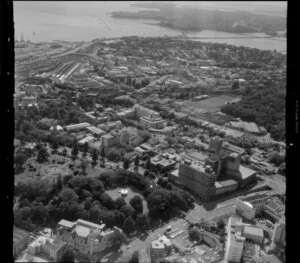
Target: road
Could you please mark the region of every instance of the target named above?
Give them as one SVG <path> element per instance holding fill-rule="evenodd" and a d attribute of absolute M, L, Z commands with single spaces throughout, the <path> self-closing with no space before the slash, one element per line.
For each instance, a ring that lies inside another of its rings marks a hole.
<path fill-rule="evenodd" d="M 161 235 L 162 235 L 169 225 L 174 225 L 180 223 L 184 224 L 182 223 L 186 222 L 182 219 L 177 219 L 170 222 L 165 223 L 162 225 L 157 229 L 153 231 L 150 231 L 150 233 L 147 238 L 143 241 L 137 237 L 133 239 L 130 243 L 131 244 L 124 245 L 120 248 L 123 252 L 122 255 L 114 262 L 119 263 L 128 262 L 131 256 L 135 251 L 139 251 L 147 249 L 148 246 Z M 126 247 L 130 246 L 128 249 Z"/>
<path fill-rule="evenodd" d="M 90 42 L 88 43 L 86 43 L 75 48 L 69 51 L 59 54 L 52 56 L 52 58 L 56 58 L 62 56 L 68 55 L 74 53 L 83 48 L 85 48 L 94 43 Z"/>

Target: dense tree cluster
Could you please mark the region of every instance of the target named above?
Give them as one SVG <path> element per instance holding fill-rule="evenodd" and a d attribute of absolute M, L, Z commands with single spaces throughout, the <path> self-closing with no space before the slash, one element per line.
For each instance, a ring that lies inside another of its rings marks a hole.
<path fill-rule="evenodd" d="M 243 96 L 241 101 L 237 103 L 225 105 L 222 109 L 223 112 L 234 117 L 238 117 L 245 121 L 254 122 L 266 128 L 273 138 L 277 140 L 285 140 L 285 93 L 283 87 L 270 87 L 252 89 L 254 90 L 252 92 Z"/>
<path fill-rule="evenodd" d="M 149 180 L 141 175 L 127 170 L 121 170 L 117 172 L 110 171 L 105 172 L 94 178 L 83 176 L 66 176 L 58 179 L 56 184 L 50 185 L 43 181 L 30 181 L 27 183 L 19 183 L 15 188 L 15 196 L 19 197 L 19 208 L 15 213 L 15 224 L 20 227 L 31 231 L 38 225 L 45 224 L 43 225 L 55 226 L 59 220 L 64 219 L 74 221 L 79 218 L 97 223 L 103 222 L 109 227 L 116 226 L 122 228 L 125 233 L 129 234 L 136 230 L 144 230 L 148 228 L 150 224 L 158 219 L 166 219 L 182 210 L 186 211 L 193 206 L 193 199 L 187 192 L 175 189 L 169 190 L 158 187 L 151 187 Z M 148 203 L 149 215 L 143 213 L 143 200 L 140 195 L 136 195 L 127 203 L 124 198 L 120 197 L 114 200 L 104 191 L 118 187 L 128 187 L 128 186 L 140 191 Z"/>

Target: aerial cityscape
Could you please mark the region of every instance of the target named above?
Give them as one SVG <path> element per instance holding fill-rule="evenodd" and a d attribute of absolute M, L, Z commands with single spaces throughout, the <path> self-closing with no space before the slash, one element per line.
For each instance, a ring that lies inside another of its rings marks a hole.
<path fill-rule="evenodd" d="M 286 263 L 286 221 L 285 217 L 286 183 L 285 103 L 286 89 L 286 2 L 147 2 L 143 1 L 119 2 L 21 2 L 14 2 L 15 50 L 15 82 L 14 197 L 13 258 L 15 262 L 76 262 L 157 263 L 161 262 L 184 263 Z"/>

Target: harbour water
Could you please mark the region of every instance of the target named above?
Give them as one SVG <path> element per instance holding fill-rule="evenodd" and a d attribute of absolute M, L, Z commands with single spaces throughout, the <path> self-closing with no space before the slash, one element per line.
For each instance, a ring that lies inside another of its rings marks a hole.
<path fill-rule="evenodd" d="M 156 25 L 157 21 L 112 18 L 110 13 L 114 11 L 138 11 L 140 8 L 130 7 L 131 2 L 123 2 L 106 1 L 102 2 L 65 2 L 48 2 L 14 2 L 15 37 L 19 39 L 22 32 L 26 41 L 28 38 L 31 42 L 36 42 L 57 40 L 72 41 L 90 41 L 96 38 L 110 38 L 137 35 L 135 36 L 172 36 L 181 35 L 180 31 L 163 27 Z M 204 30 L 200 32 L 189 33 L 188 36 L 195 37 L 199 37 L 198 41 L 225 43 L 240 46 L 281 51 L 286 50 L 286 39 L 264 38 L 255 38 L 257 35 L 253 38 L 249 38 L 249 34 L 238 34 L 208 30 Z"/>

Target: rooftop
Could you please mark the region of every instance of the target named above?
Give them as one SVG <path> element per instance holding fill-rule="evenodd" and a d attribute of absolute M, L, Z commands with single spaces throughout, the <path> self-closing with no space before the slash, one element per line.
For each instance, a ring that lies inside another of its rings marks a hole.
<path fill-rule="evenodd" d="M 106 134 L 102 136 L 101 137 L 101 138 L 108 139 L 114 138 L 114 136 L 110 134 Z"/>
<path fill-rule="evenodd" d="M 264 236 L 263 231 L 263 229 L 255 227 L 249 226 L 245 226 L 244 229 L 244 234 L 247 234 L 254 235 L 262 237 Z"/>
<path fill-rule="evenodd" d="M 253 175 L 254 174 L 256 174 L 256 171 L 253 170 L 248 168 L 241 165 L 240 164 L 239 170 L 241 174 L 241 178 L 244 179 L 245 179 Z"/>
<path fill-rule="evenodd" d="M 85 238 L 86 237 L 88 237 L 90 233 L 90 229 L 86 227 L 78 225 L 76 227 L 76 231 L 77 235 L 78 235 Z"/>
<path fill-rule="evenodd" d="M 25 237 L 30 235 L 30 233 L 26 231 L 20 229 L 16 227 L 14 227 L 13 230 L 13 242 L 17 242 Z"/>
<path fill-rule="evenodd" d="M 225 187 L 228 186 L 236 185 L 239 183 L 234 180 L 230 179 L 229 180 L 219 181 L 220 184 Z"/>
<path fill-rule="evenodd" d="M 194 152 L 187 153 L 186 156 L 188 158 L 190 157 L 197 160 L 197 161 L 201 161 L 202 162 L 206 160 L 207 158 L 208 160 L 208 156 L 204 154 L 200 153 L 202 152 L 192 151 Z"/>
<path fill-rule="evenodd" d="M 58 224 L 65 227 L 70 228 L 72 228 L 75 224 L 75 222 L 72 222 L 62 219 Z"/>

